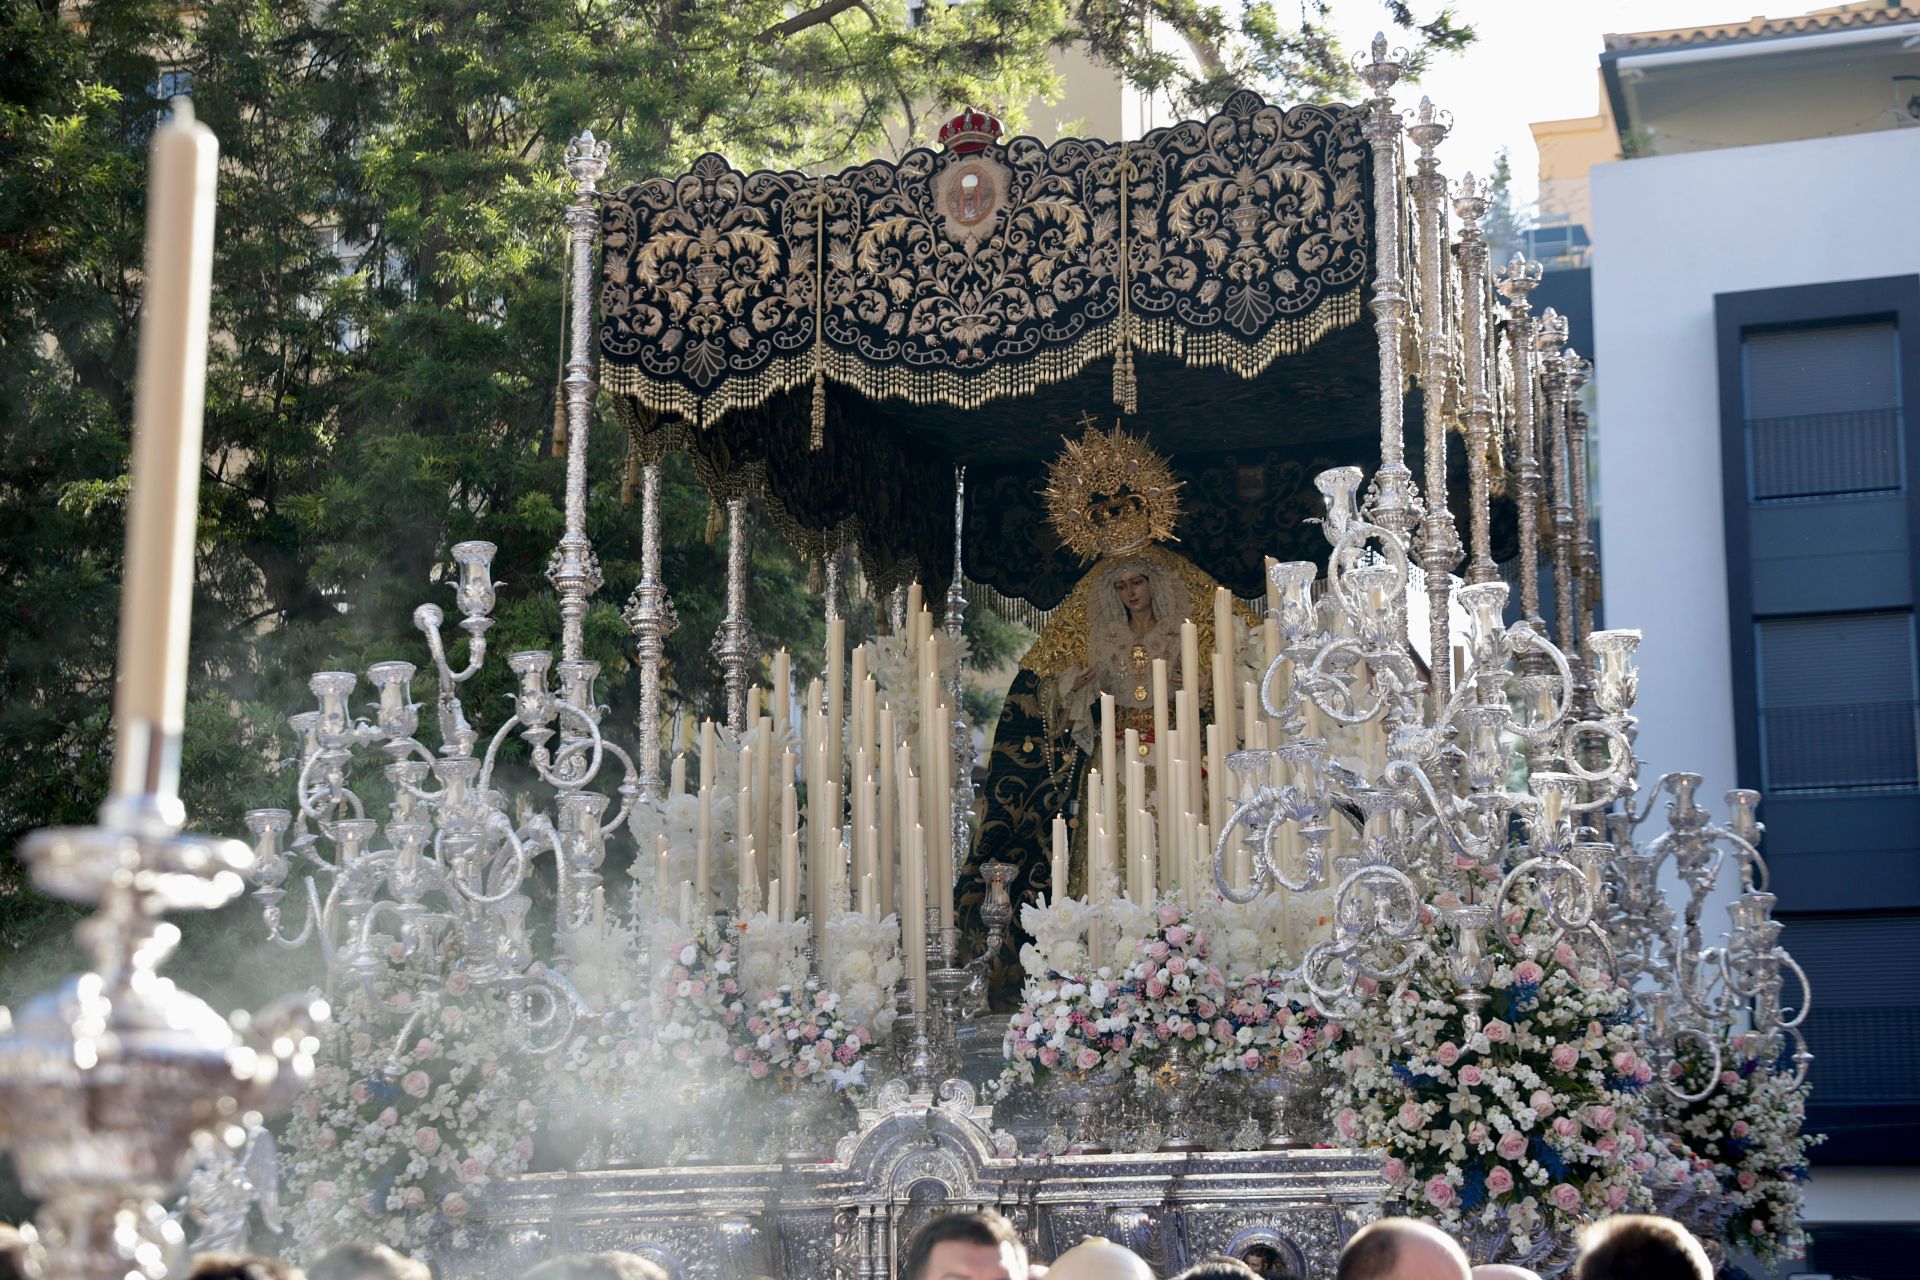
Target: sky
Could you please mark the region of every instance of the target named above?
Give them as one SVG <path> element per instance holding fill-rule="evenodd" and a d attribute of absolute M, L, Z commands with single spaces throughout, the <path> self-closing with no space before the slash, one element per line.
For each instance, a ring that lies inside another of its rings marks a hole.
<path fill-rule="evenodd" d="M 1740 21 L 1763 12 L 1775 17 L 1805 12 L 1823 0 L 1629 0 L 1452 0 L 1460 20 L 1475 27 L 1479 39 L 1462 55 L 1439 58 L 1417 86 L 1402 85 L 1395 98 L 1405 107 L 1416 106 L 1423 94 L 1454 115 L 1454 130 L 1439 153 L 1443 173 L 1454 179 L 1468 171 L 1485 176 L 1502 146 L 1511 151 L 1516 202 L 1531 203 L 1537 188 L 1537 158 L 1529 128 L 1531 122 L 1596 114 L 1599 98 L 1598 62 L 1604 34 Z M 1364 50 L 1385 19 L 1380 0 L 1335 0 L 1329 16 L 1349 49 Z M 1435 7 L 1435 0 L 1414 0 L 1415 13 L 1424 15 Z"/>

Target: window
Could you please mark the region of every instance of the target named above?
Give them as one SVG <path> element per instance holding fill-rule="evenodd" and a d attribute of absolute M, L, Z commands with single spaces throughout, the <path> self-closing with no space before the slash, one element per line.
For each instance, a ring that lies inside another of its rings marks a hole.
<path fill-rule="evenodd" d="M 1900 491 L 1903 469 L 1897 329 L 1890 321 L 1762 331 L 1746 335 L 1743 347 L 1750 498 L 1759 502 Z"/>
<path fill-rule="evenodd" d="M 1787 915 L 1782 941 L 1806 971 L 1814 993 L 1802 1032 L 1815 1059 L 1813 1102 L 1819 1106 L 1880 1105 L 1920 1102 L 1920 913 L 1883 913 Z M 1802 999 L 1797 983 L 1789 975 L 1781 1000 L 1797 1008 Z"/>
<path fill-rule="evenodd" d="M 1757 620 L 1755 626 L 1764 789 L 1769 793 L 1913 788 L 1920 779 L 1916 766 L 1915 687 L 1911 610 Z"/>
<path fill-rule="evenodd" d="M 189 70 L 177 68 L 161 71 L 158 76 L 153 95 L 162 102 L 169 102 L 176 96 L 192 96 L 192 76 Z"/>

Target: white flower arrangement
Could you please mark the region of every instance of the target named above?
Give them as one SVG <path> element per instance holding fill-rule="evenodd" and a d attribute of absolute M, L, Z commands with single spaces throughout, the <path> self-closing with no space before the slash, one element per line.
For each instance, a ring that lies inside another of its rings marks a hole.
<path fill-rule="evenodd" d="M 785 923 L 764 910 L 736 924 L 740 991 L 751 993 L 801 985 L 806 980 L 807 966 L 804 951 L 810 926 L 805 919 Z"/>
<path fill-rule="evenodd" d="M 828 921 L 825 928 L 825 954 L 822 961 L 825 988 L 838 996 L 841 1014 L 853 1025 L 868 1030 L 875 1039 L 884 1039 L 891 1031 L 897 1018 L 896 987 L 904 972 L 900 951 L 900 924 L 896 914 L 877 921 L 857 912 L 843 912 Z"/>
<path fill-rule="evenodd" d="M 1487 953 L 1494 965 L 1480 1024 L 1470 1025 L 1454 998 L 1456 988 L 1440 957 L 1423 960 L 1382 999 L 1374 988 L 1343 1017 L 1348 1035 L 1324 1050 L 1341 1074 L 1331 1090 L 1335 1131 L 1347 1142 L 1383 1153 L 1383 1175 L 1412 1208 L 1453 1234 L 1482 1238 L 1506 1235 L 1515 1254 L 1525 1254 L 1545 1232 L 1566 1240 L 1586 1221 L 1646 1203 L 1641 1177 L 1650 1164 L 1642 1092 L 1652 1073 L 1636 1048 L 1627 993 L 1565 943 L 1520 934 L 1518 921 L 1508 920 L 1509 930 L 1488 940 Z"/>
<path fill-rule="evenodd" d="M 444 1238 L 453 1248 L 464 1248 L 482 1196 L 495 1180 L 524 1172 L 531 1157 L 539 1110 L 525 1095 L 526 1069 L 513 1040 L 485 1005 L 467 1002 L 451 982 L 450 991 L 425 1009 L 398 1056 L 391 1042 L 357 1026 L 352 1001 L 326 1032 L 314 1081 L 297 1107 L 283 1144 L 295 1251 L 309 1261 L 336 1243 L 378 1241 L 408 1252 Z"/>
<path fill-rule="evenodd" d="M 1760 1057 L 1761 1041 L 1750 1033 L 1735 1034 L 1722 1047 L 1721 1072 L 1712 1093 L 1697 1103 L 1678 1102 L 1670 1105 L 1671 1140 L 1710 1171 L 1724 1206 L 1731 1210 L 1725 1225 L 1726 1242 L 1768 1263 L 1805 1256 L 1801 1214 L 1808 1150 L 1825 1138 L 1803 1132 L 1808 1087 Z M 1697 1093 L 1713 1063 L 1704 1049 L 1687 1039 L 1679 1066 L 1683 1087 Z"/>
<path fill-rule="evenodd" d="M 903 742 L 912 741 L 919 730 L 918 655 L 911 650 L 905 633 L 893 633 L 868 641 L 868 672 L 875 682 L 880 699 L 894 710 L 897 738 Z M 943 630 L 940 634 L 939 649 L 942 665 L 936 676 L 944 690 L 962 676 L 970 660 L 971 644 L 964 634 L 955 639 Z"/>

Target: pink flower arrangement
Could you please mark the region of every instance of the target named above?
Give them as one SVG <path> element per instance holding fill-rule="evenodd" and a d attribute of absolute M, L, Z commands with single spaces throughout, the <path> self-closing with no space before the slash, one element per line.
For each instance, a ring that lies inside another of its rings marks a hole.
<path fill-rule="evenodd" d="M 829 1081 L 837 1091 L 865 1086 L 865 1059 L 873 1043 L 871 1031 L 842 1017 L 838 995 L 822 989 L 817 978 L 810 977 L 798 991 L 789 984 L 761 994 L 746 1015 L 733 1025 L 732 1061 L 743 1066 L 749 1080 Z"/>

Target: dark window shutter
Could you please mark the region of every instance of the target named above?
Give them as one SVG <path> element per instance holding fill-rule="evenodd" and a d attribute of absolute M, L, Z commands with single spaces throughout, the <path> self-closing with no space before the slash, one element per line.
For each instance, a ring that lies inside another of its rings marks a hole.
<path fill-rule="evenodd" d="M 1910 787 L 1920 780 L 1916 759 L 1914 668 L 1911 613 L 1904 611 L 1762 620 L 1755 624 L 1765 787 L 1774 792 L 1840 789 Z"/>
<path fill-rule="evenodd" d="M 1902 488 L 1902 419 L 1897 357 L 1897 330 L 1890 322 L 1762 332 L 1744 337 L 1745 396 L 1751 494 L 1755 501 L 1893 491 Z"/>

